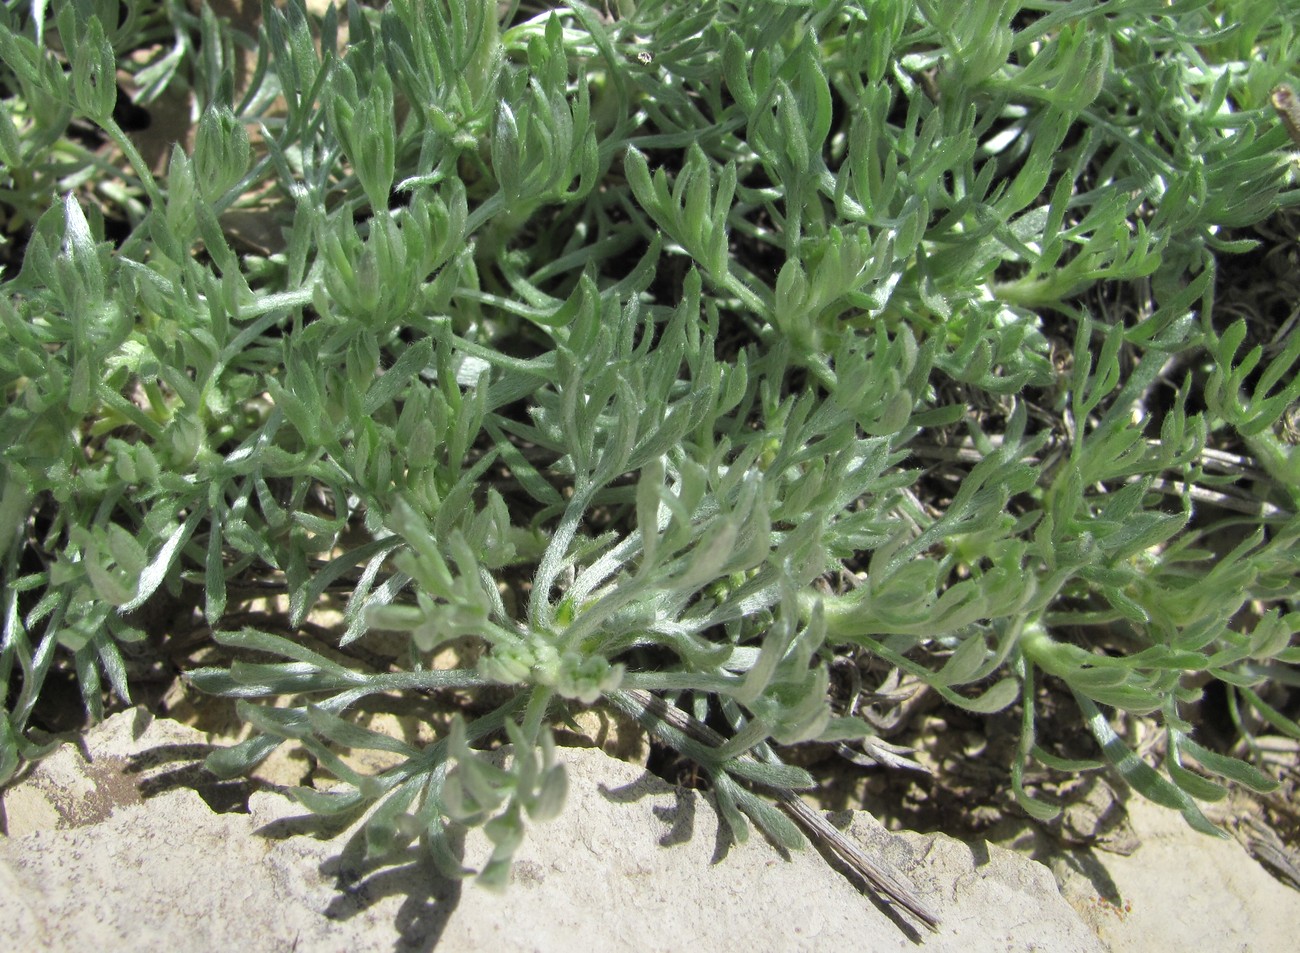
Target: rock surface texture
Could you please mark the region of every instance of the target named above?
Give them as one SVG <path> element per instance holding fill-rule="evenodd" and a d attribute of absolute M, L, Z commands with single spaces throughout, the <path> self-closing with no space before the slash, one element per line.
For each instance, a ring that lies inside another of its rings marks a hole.
<path fill-rule="evenodd" d="M 115 717 L 39 764 L 4 800 L 5 839 L 0 839 L 0 909 L 8 949 L 146 951 L 258 949 L 267 951 L 468 950 L 519 951 L 711 949 L 720 951 L 853 949 L 857 951 L 1105 951 L 1106 945 L 1062 897 L 1048 868 L 998 847 L 970 846 L 942 835 L 891 834 L 865 814 L 842 815 L 848 835 L 909 878 L 944 919 L 939 932 L 915 943 L 882 911 L 811 849 L 785 859 L 756 834 L 745 846 L 726 845 L 708 801 L 594 750 L 565 749 L 571 782 L 569 802 L 559 820 L 534 827 L 517 857 L 514 882 L 504 896 L 438 876 L 418 846 L 392 865 L 368 865 L 352 832 L 323 835 L 295 804 L 277 792 L 253 792 L 248 813 L 216 813 L 241 800 L 238 788 L 216 786 L 192 765 L 208 750 L 201 735 L 177 724 L 130 712 Z M 1157 922 L 1131 916 L 1103 934 L 1114 949 L 1165 950 Z M 488 856 L 488 842 L 475 830 L 464 841 L 466 864 Z M 1268 950 L 1281 948 L 1253 942 L 1200 948 Z M 1123 927 L 1139 924 L 1147 942 L 1125 941 Z M 1277 923 L 1300 922 L 1298 914 L 1273 911 Z M 1250 919 L 1254 913 L 1236 906 L 1223 915 Z M 1199 927 L 1202 943 L 1215 935 L 1213 923 Z"/>
<path fill-rule="evenodd" d="M 1298 948 L 1296 933 L 1300 923 L 1300 893 L 1277 881 L 1234 840 L 1220 840 L 1191 831 L 1177 813 L 1135 797 L 1128 802 L 1128 818 L 1140 844 L 1130 856 L 1096 852 L 1068 852 L 1053 858 L 1051 864 L 1066 898 L 1113 953 L 1212 950 L 1239 953 L 1290 953 Z"/>

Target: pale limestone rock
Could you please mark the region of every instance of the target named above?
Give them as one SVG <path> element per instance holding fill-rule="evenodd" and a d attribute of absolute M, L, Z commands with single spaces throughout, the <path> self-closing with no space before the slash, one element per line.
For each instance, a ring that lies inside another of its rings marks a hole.
<path fill-rule="evenodd" d="M 1182 953 L 1191 949 L 1250 953 L 1291 953 L 1298 948 L 1297 930 L 1300 926 L 1300 893 L 1278 882 L 1234 840 L 1220 840 L 1190 829 L 1179 814 L 1134 796 L 1127 803 L 1128 818 L 1140 844 L 1129 856 L 1099 851 L 1066 851 L 1052 861 L 1064 896 L 1114 953 Z"/>
<path fill-rule="evenodd" d="M 818 950 L 844 947 L 869 953 L 916 948 L 891 920 L 812 850 L 784 859 L 758 835 L 739 847 L 719 838 L 716 817 L 706 800 L 593 750 L 563 750 L 572 778 L 570 802 L 558 821 L 534 827 L 518 856 L 514 883 L 505 897 L 439 877 L 417 846 L 398 865 L 368 865 L 352 832 L 311 838 L 300 808 L 276 792 L 255 793 L 250 814 L 215 814 L 192 790 L 159 785 L 159 766 L 176 771 L 175 753 L 204 754 L 200 734 L 127 712 L 87 735 L 88 765 L 68 747 L 19 786 L 82 793 L 75 797 L 46 799 L 55 818 L 0 842 L 0 910 L 11 949 L 168 951 L 237 949 L 327 951 L 430 949 L 515 951 L 606 950 Z M 912 879 L 945 921 L 925 949 L 958 953 L 1011 950 L 1098 951 L 1104 949 L 1059 895 L 1046 868 L 995 847 L 969 847 L 944 836 L 892 835 L 862 813 L 846 816 L 849 834 Z M 476 830 L 465 839 L 465 860 L 471 866 L 487 857 L 487 840 Z M 141 780 L 163 793 L 147 798 L 127 794 L 121 779 Z M 113 765 L 122 769 L 111 783 L 94 774 Z M 114 792 L 89 809 L 98 792 Z"/>

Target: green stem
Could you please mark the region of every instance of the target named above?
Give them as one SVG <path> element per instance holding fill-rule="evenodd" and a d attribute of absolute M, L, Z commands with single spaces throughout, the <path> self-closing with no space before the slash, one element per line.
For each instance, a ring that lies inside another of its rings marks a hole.
<path fill-rule="evenodd" d="M 536 745 L 541 731 L 542 723 L 555 695 L 554 690 L 548 687 L 538 686 L 531 690 L 525 712 L 522 727 L 524 736 L 530 745 Z"/>
<path fill-rule="evenodd" d="M 716 756 L 719 761 L 728 761 L 748 753 L 750 749 L 764 741 L 769 737 L 773 726 L 764 719 L 755 717 L 717 749 Z"/>
<path fill-rule="evenodd" d="M 121 150 L 132 166 L 149 198 L 151 207 L 160 212 L 165 206 L 165 198 L 146 162 L 125 132 L 112 117 L 106 117 L 102 124 L 104 130 Z"/>
<path fill-rule="evenodd" d="M 403 690 L 425 691 L 430 690 L 454 690 L 483 687 L 496 684 L 472 669 L 453 669 L 410 672 L 398 672 L 372 676 L 371 683 L 386 691 Z"/>
<path fill-rule="evenodd" d="M 688 672 L 639 672 L 625 674 L 620 685 L 621 689 L 627 691 L 640 689 L 653 692 L 672 691 L 699 691 L 731 695 L 743 685 L 741 678 Z"/>
<path fill-rule="evenodd" d="M 1064 677 L 1070 667 L 1060 656 L 1060 646 L 1049 634 L 1040 620 L 1024 624 L 1017 644 L 1026 659 L 1049 674 Z"/>
<path fill-rule="evenodd" d="M 1256 434 L 1242 436 L 1251 452 L 1268 475 L 1283 485 L 1293 499 L 1300 497 L 1300 455 L 1296 454 L 1295 447 L 1286 447 L 1269 429 Z"/>

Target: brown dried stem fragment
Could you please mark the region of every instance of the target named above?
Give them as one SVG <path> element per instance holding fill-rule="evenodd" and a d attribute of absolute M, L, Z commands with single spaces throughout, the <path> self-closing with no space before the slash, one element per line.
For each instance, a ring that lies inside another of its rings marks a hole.
<path fill-rule="evenodd" d="M 938 916 L 918 895 L 916 889 L 899 874 L 874 860 L 827 821 L 823 815 L 809 806 L 795 792 L 775 787 L 772 792 L 778 799 L 782 808 L 803 827 L 808 835 L 831 850 L 870 885 L 874 891 L 906 910 L 933 931 L 941 923 Z M 632 701 L 640 708 L 640 718 L 664 722 L 701 743 L 715 747 L 721 746 L 726 740 L 723 736 L 658 696 L 644 690 L 631 690 L 618 693 Z"/>
<path fill-rule="evenodd" d="M 1271 100 L 1272 104 L 1296 145 L 1300 147 L 1300 102 L 1290 85 L 1283 84 L 1274 88 L 1271 93 Z"/>

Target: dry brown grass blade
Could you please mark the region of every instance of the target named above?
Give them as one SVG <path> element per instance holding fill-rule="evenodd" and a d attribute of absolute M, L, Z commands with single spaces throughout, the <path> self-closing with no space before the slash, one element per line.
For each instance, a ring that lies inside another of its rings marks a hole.
<path fill-rule="evenodd" d="M 782 808 L 799 824 L 812 839 L 828 848 L 870 885 L 871 889 L 883 899 L 904 909 L 931 930 L 936 930 L 940 922 L 939 916 L 920 898 L 916 889 L 901 875 L 873 859 L 828 822 L 822 814 L 807 804 L 795 793 L 782 789 L 772 789 Z M 665 723 L 703 744 L 720 747 L 727 740 L 720 734 L 656 695 L 644 690 L 630 690 L 620 693 L 636 701 L 648 717 Z"/>

